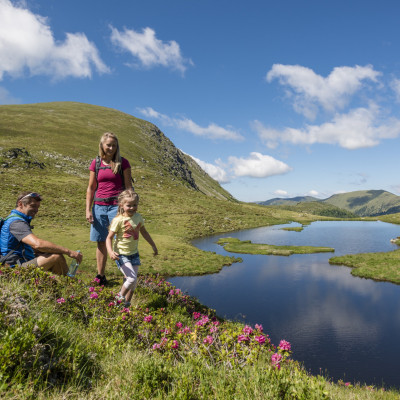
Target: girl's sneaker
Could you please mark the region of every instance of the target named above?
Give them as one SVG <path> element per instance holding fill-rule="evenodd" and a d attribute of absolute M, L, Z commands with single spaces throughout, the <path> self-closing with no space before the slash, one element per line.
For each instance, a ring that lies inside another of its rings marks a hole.
<path fill-rule="evenodd" d="M 115 302 L 114 300 L 115 305 L 119 305 L 124 302 L 125 302 L 125 297 L 123 296 L 119 293 L 115 296 Z"/>

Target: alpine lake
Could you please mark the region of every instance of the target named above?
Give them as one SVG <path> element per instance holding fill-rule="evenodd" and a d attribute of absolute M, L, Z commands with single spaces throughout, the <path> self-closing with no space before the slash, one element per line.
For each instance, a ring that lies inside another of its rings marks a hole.
<path fill-rule="evenodd" d="M 304 227 L 300 232 L 281 229 L 298 227 L 298 224 L 272 226 L 218 235 L 195 240 L 192 244 L 203 250 L 242 258 L 243 262 L 224 268 L 217 274 L 189 277 L 175 277 L 168 280 L 176 287 L 196 298 L 203 304 L 217 311 L 219 316 L 251 325 L 261 324 L 273 343 L 277 346 L 282 338 L 292 343 L 292 358 L 299 361 L 313 374 L 322 374 L 334 381 L 357 382 L 378 386 L 400 388 L 400 286 L 392 283 L 375 281 L 352 276 L 350 267 L 329 265 L 329 257 L 349 254 L 392 251 L 399 247 L 389 241 L 399 236 L 400 226 L 376 221 L 320 221 Z M 287 256 L 239 254 L 228 253 L 222 246 L 217 244 L 217 239 L 230 237 L 257 243 L 298 246 L 321 246 L 334 248 L 334 253 L 298 254 Z"/>

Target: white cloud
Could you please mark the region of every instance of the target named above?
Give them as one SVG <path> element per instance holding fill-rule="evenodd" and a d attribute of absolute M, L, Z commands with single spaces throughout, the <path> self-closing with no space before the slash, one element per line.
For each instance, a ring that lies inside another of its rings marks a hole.
<path fill-rule="evenodd" d="M 0 104 L 16 104 L 20 103 L 20 100 L 17 99 L 10 95 L 9 91 L 2 87 L 0 87 Z"/>
<path fill-rule="evenodd" d="M 81 33 L 67 33 L 65 41 L 56 43 L 46 18 L 35 14 L 25 8 L 15 6 L 8 0 L 0 0 L 0 81 L 6 73 L 12 76 L 21 76 L 26 69 L 32 75 L 49 75 L 56 79 L 63 78 L 69 76 L 84 78 L 91 77 L 93 66 L 101 73 L 109 72 L 108 67 L 101 61 L 96 47 Z"/>
<path fill-rule="evenodd" d="M 266 155 L 256 152 L 252 152 L 248 158 L 238 158 L 233 156 L 229 157 L 229 162 L 232 166 L 233 171 L 236 177 L 241 177 L 245 177 L 243 176 L 258 178 L 263 178 L 275 175 L 279 175 L 284 174 L 290 171 L 291 169 L 288 165 L 270 156 Z"/>
<path fill-rule="evenodd" d="M 190 155 L 191 159 L 192 157 L 206 173 L 221 184 L 227 183 L 231 182 L 226 171 L 220 166 L 205 162 L 195 157 Z"/>
<path fill-rule="evenodd" d="M 394 185 L 390 186 L 391 190 L 394 194 L 400 195 L 400 184 L 396 184 L 398 185 Z"/>
<path fill-rule="evenodd" d="M 177 70 L 184 73 L 188 65 L 194 65 L 190 59 L 186 59 L 182 56 L 179 44 L 175 41 L 164 42 L 156 38 L 156 34 L 154 30 L 148 27 L 143 29 L 142 33 L 129 29 L 125 28 L 123 32 L 111 26 L 111 40 L 113 44 L 130 53 L 139 60 L 143 66 L 149 68 L 160 65 L 166 67 Z"/>
<path fill-rule="evenodd" d="M 317 197 L 319 194 L 319 192 L 315 190 L 311 190 L 305 195 L 308 196 Z"/>
<path fill-rule="evenodd" d="M 326 110 L 332 112 L 345 106 L 352 95 L 361 89 L 364 80 L 368 80 L 376 82 L 380 72 L 374 70 L 372 66 L 337 67 L 325 78 L 315 73 L 312 69 L 298 65 L 290 65 L 274 64 L 266 76 L 266 80 L 270 83 L 273 79 L 277 78 L 281 84 L 289 88 L 289 94 L 294 97 L 294 102 L 293 106 L 295 111 L 311 119 L 315 118 L 320 105 Z"/>
<path fill-rule="evenodd" d="M 400 79 L 393 79 L 391 83 L 391 87 L 394 91 L 396 95 L 397 101 L 400 102 Z"/>
<path fill-rule="evenodd" d="M 281 197 L 288 197 L 288 192 L 284 190 L 278 189 L 273 192 L 274 195 Z"/>
<path fill-rule="evenodd" d="M 163 123 L 168 126 L 174 126 L 175 128 L 189 132 L 197 136 L 200 136 L 215 139 L 233 140 L 238 141 L 243 140 L 243 136 L 237 132 L 232 129 L 223 128 L 219 126 L 214 123 L 210 123 L 207 127 L 202 127 L 197 124 L 193 121 L 189 119 L 185 118 L 178 119 L 167 116 L 156 111 L 150 107 L 145 108 L 138 108 L 137 110 L 143 115 L 148 118 L 154 118 L 159 120 Z"/>
<path fill-rule="evenodd" d="M 308 125 L 303 129 L 286 128 L 280 131 L 264 127 L 262 123 L 258 121 L 254 121 L 252 125 L 254 129 L 258 132 L 259 137 L 265 142 L 268 147 L 274 147 L 280 142 L 289 142 L 293 144 L 304 144 L 309 145 L 317 143 L 330 144 L 337 144 L 342 147 L 348 149 L 354 149 L 377 146 L 382 139 L 392 139 L 400 136 L 400 120 L 393 118 L 387 118 L 383 123 L 381 119 L 381 112 L 378 106 L 371 104 L 369 108 L 360 108 L 354 109 L 346 114 L 338 114 L 329 122 L 319 125 Z"/>

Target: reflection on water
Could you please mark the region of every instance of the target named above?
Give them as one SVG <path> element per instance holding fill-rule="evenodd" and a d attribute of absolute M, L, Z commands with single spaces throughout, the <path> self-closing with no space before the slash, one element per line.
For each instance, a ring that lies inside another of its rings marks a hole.
<path fill-rule="evenodd" d="M 251 324 L 261 323 L 275 345 L 282 339 L 292 342 L 293 358 L 301 361 L 312 373 L 325 372 L 335 380 L 360 381 L 369 384 L 400 387 L 400 306 L 400 286 L 353 277 L 348 267 L 328 265 L 332 252 L 307 255 L 293 255 L 289 257 L 254 255 L 240 255 L 244 261 L 224 268 L 220 273 L 206 276 L 170 278 L 171 283 L 199 299 L 204 304 L 216 310 L 219 315 Z M 335 255 L 365 252 L 390 251 L 399 248 L 390 242 L 391 238 L 399 236 L 400 226 L 378 222 L 360 222 L 316 222 L 299 232 L 284 231 L 276 226 L 238 232 L 197 240 L 194 244 L 201 249 L 233 255 L 214 243 L 219 237 L 229 236 L 260 243 L 298 245 L 326 246 L 335 248 Z"/>

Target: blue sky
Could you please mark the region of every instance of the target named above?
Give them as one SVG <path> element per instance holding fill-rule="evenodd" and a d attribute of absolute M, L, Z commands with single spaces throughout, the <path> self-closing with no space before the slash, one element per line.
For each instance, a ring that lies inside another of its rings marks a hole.
<path fill-rule="evenodd" d="M 97 1 L 91 0 L 30 0 L 20 1 L 0 0 L 0 104 L 20 104 L 57 101 L 74 101 L 110 107 L 153 122 L 183 151 L 191 156 L 232 195 L 242 201 L 260 201 L 276 197 L 307 195 L 324 198 L 336 193 L 372 189 L 383 189 L 400 196 L 398 157 L 400 137 L 400 25 L 398 21 L 400 6 L 399 1 L 285 0 L 278 1 L 140 0 Z"/>

